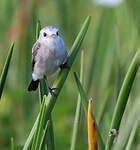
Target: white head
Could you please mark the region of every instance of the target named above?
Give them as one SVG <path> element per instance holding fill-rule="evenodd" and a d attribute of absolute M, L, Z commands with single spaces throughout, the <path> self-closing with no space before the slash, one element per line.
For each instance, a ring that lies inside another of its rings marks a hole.
<path fill-rule="evenodd" d="M 42 28 L 40 32 L 39 39 L 40 39 L 44 41 L 46 41 L 58 38 L 59 36 L 60 38 L 59 31 L 55 26 L 47 26 L 43 28 L 43 30 Z"/>

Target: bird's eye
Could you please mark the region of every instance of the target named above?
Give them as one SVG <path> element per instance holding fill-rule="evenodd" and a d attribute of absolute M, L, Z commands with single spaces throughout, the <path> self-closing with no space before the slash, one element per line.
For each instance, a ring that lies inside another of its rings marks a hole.
<path fill-rule="evenodd" d="M 43 34 L 45 38 L 47 36 L 48 35 L 44 32 Z"/>
<path fill-rule="evenodd" d="M 58 36 L 59 34 L 57 31 L 56 35 Z"/>

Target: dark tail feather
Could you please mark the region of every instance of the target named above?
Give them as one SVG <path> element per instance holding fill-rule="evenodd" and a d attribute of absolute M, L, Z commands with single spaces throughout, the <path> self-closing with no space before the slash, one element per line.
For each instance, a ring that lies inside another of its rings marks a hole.
<path fill-rule="evenodd" d="M 30 91 L 34 91 L 38 88 L 39 80 L 34 81 L 32 80 L 28 88 L 29 93 Z"/>

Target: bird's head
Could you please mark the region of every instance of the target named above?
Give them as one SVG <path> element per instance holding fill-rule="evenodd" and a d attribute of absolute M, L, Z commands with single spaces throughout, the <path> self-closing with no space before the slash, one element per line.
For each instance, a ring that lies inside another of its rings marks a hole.
<path fill-rule="evenodd" d="M 51 41 L 58 38 L 59 36 L 60 38 L 59 31 L 55 26 L 48 26 L 44 27 L 43 29 L 41 29 L 39 37 L 40 40 L 46 41 L 50 41 L 51 39 Z"/>

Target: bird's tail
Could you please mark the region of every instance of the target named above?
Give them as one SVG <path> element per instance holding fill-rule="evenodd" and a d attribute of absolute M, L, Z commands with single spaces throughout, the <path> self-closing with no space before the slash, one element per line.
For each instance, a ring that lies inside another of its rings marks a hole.
<path fill-rule="evenodd" d="M 30 91 L 34 91 L 38 88 L 39 82 L 39 80 L 34 81 L 32 80 L 28 88 L 29 93 Z"/>

